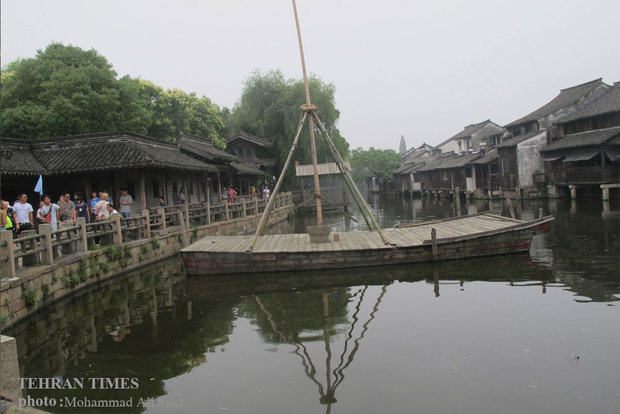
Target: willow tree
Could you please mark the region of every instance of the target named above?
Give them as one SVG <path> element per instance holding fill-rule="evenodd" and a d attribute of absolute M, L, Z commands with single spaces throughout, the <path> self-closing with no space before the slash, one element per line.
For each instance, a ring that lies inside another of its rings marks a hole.
<path fill-rule="evenodd" d="M 227 130 L 231 132 L 239 128 L 261 137 L 275 139 L 271 154 L 277 159 L 276 170 L 281 170 L 291 146 L 301 115 L 300 105 L 305 102 L 304 81 L 294 79 L 286 80 L 279 69 L 264 73 L 255 71 L 245 82 L 241 97 L 228 118 Z M 323 82 L 317 77 L 310 77 L 309 84 L 312 101 L 318 108 L 318 114 L 325 125 L 337 148 L 343 157 L 347 155 L 349 145 L 340 133 L 336 125 L 340 114 L 335 104 L 335 88 L 333 84 Z M 309 140 L 309 132 L 306 127 L 301 136 L 294 158 L 301 163 L 311 163 L 311 154 Z M 319 162 L 332 162 L 332 156 L 326 144 L 318 137 L 317 142 L 317 156 Z"/>

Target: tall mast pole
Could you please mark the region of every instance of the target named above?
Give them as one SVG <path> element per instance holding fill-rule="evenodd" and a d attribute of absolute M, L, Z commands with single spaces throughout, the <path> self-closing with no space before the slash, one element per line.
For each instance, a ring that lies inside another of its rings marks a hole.
<path fill-rule="evenodd" d="M 317 213 L 317 226 L 322 228 L 323 222 L 321 200 L 317 158 L 315 141 L 313 117 L 309 116 L 308 118 L 313 169 L 314 177 L 316 209 Z M 300 53 L 303 76 L 305 90 L 306 102 L 302 107 L 303 111 L 311 114 L 316 111 L 316 106 L 312 104 L 310 98 L 309 85 L 306 68 L 301 34 L 299 20 L 295 0 L 292 0 L 295 18 Z"/>

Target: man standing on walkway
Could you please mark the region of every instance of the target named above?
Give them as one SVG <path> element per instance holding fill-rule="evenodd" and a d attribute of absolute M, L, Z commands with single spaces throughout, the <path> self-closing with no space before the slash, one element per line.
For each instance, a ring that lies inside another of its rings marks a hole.
<path fill-rule="evenodd" d="M 127 187 L 120 187 L 121 195 L 119 201 L 120 211 L 120 215 L 124 218 L 130 218 L 131 212 L 131 208 L 133 201 L 132 196 L 128 194 L 128 190 Z"/>
<path fill-rule="evenodd" d="M 41 209 L 41 213 L 44 218 L 44 222 L 50 225 L 50 230 L 53 232 L 58 230 L 57 227 L 59 212 L 60 208 L 57 204 L 51 203 L 51 199 L 49 195 L 45 195 L 43 199 L 44 205 Z"/>
<path fill-rule="evenodd" d="M 27 203 L 27 196 L 25 193 L 21 193 L 18 198 L 17 202 L 14 203 L 13 208 L 14 213 L 13 214 L 18 237 L 20 236 L 22 231 L 29 230 L 33 228 L 33 209 L 31 204 Z"/>

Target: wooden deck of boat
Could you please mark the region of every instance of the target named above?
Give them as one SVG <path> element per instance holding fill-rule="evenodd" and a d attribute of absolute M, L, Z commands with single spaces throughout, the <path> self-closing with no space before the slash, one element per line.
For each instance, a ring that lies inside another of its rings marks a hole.
<path fill-rule="evenodd" d="M 390 243 L 399 247 L 410 247 L 422 245 L 426 241 L 431 239 L 431 229 L 435 227 L 438 239 L 471 236 L 480 233 L 500 230 L 524 223 L 523 221 L 486 213 L 476 215 L 419 224 L 409 227 L 382 230 Z M 260 236 L 253 251 L 257 253 L 291 253 L 321 251 L 341 251 L 391 249 L 392 245 L 385 245 L 377 232 L 363 231 L 354 232 L 332 232 L 329 243 L 311 243 L 309 235 L 305 234 L 288 234 Z M 208 236 L 183 249 L 182 252 L 239 253 L 248 251 L 253 235 L 241 236 Z"/>

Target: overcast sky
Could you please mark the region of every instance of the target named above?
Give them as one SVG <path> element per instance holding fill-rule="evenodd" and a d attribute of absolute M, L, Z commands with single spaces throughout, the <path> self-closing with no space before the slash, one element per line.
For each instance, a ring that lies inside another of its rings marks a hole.
<path fill-rule="evenodd" d="M 410 148 L 426 142 L 435 145 L 460 131 L 464 126 L 489 119 L 503 126 L 545 104 L 565 88 L 601 77 L 608 83 L 620 80 L 620 0 L 471 0 L 467 1 L 363 0 L 297 0 L 308 70 L 336 86 L 336 104 L 341 113 L 339 128 L 352 147 L 398 148 L 401 133 Z M 176 88 L 210 97 L 217 105 L 231 107 L 238 101 L 245 80 L 253 70 L 281 69 L 286 78 L 302 78 L 291 0 L 2 0 L 2 65 L 16 59 L 30 57 L 53 41 L 96 50 L 110 61 L 119 75 L 145 78 L 165 88 Z"/>

